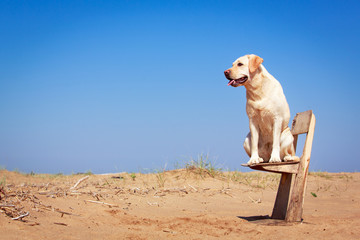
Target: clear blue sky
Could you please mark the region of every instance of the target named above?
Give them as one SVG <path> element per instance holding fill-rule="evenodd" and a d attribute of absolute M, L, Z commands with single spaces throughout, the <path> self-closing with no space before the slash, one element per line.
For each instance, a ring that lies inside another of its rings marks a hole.
<path fill-rule="evenodd" d="M 251 53 L 261 56 L 268 71 L 281 82 L 290 107 L 292 117 L 298 112 L 312 109 L 317 117 L 317 122 L 310 170 L 337 171 L 360 171 L 359 143 L 360 101 L 359 57 L 360 53 L 360 1 L 0 1 L 0 165 L 10 170 L 29 172 L 65 173 L 91 171 L 97 173 L 127 171 L 146 169 L 172 168 L 176 162 L 183 163 L 200 153 L 209 153 L 211 160 L 221 167 L 246 171 L 239 164 L 249 161 L 241 144 L 249 130 L 245 106 L 245 89 L 228 87 L 223 73 L 237 57 Z"/>

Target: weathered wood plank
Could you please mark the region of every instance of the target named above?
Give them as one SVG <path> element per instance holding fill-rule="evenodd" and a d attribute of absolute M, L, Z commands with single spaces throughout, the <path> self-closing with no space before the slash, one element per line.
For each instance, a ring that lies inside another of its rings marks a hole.
<path fill-rule="evenodd" d="M 311 154 L 313 138 L 314 134 L 316 120 L 314 115 L 311 111 L 311 115 L 309 125 L 302 156 L 300 160 L 298 172 L 295 177 L 293 188 L 291 195 L 290 202 L 285 220 L 290 222 L 301 221 L 302 217 L 304 199 L 307 179 L 308 172 Z"/>
<path fill-rule="evenodd" d="M 293 173 L 293 174 L 298 172 L 298 162 L 297 164 L 285 165 L 270 165 L 260 166 L 258 165 L 254 166 L 250 166 L 251 169 L 264 171 L 276 173 Z"/>
<path fill-rule="evenodd" d="M 281 177 L 275 202 L 271 218 L 274 219 L 279 219 L 284 220 L 286 216 L 287 212 L 289 197 L 290 197 L 290 193 L 292 178 L 292 174 L 288 173 L 283 173 Z"/>
<path fill-rule="evenodd" d="M 291 162 L 270 163 L 261 163 L 254 165 L 242 164 L 242 166 L 248 167 L 252 168 L 251 169 L 264 171 L 278 173 L 297 173 L 299 168 L 298 167 L 299 161 L 293 161 Z"/>
<path fill-rule="evenodd" d="M 291 131 L 293 135 L 296 135 L 306 133 L 308 132 L 310 124 L 310 121 L 313 115 L 312 110 L 308 110 L 308 111 L 297 113 L 293 120 L 292 127 Z"/>

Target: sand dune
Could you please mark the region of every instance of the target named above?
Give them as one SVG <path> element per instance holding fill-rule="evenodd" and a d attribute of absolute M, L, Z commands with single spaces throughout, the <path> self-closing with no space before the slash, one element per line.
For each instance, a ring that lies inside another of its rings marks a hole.
<path fill-rule="evenodd" d="M 274 237 L 292 239 L 360 239 L 360 173 L 312 173 L 309 177 L 305 200 L 303 222 L 288 224 L 280 221 L 276 222 L 267 220 L 250 221 L 271 214 L 280 175 L 256 172 L 249 173 L 227 172 L 213 174 L 195 169 L 185 169 L 152 174 L 130 174 L 126 173 L 102 175 L 73 175 L 69 176 L 57 175 L 26 175 L 4 170 L 0 171 L 0 222 L 1 230 L 0 239 L 219 239 L 273 239 Z M 28 214 L 17 220 L 11 219 Z M 83 178 L 76 187 L 73 186 Z"/>

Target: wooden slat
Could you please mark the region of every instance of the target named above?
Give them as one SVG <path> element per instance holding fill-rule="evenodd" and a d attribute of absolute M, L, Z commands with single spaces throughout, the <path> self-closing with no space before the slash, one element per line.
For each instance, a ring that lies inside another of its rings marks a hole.
<path fill-rule="evenodd" d="M 292 174 L 288 173 L 284 173 L 281 175 L 281 179 L 280 181 L 276 198 L 271 218 L 274 219 L 280 219 L 284 220 L 286 216 L 290 194 L 291 184 L 292 178 Z"/>
<path fill-rule="evenodd" d="M 252 168 L 251 169 L 264 171 L 278 173 L 297 173 L 298 171 L 298 167 L 299 161 L 293 161 L 291 162 L 270 163 L 261 163 L 254 165 L 242 164 L 242 166 L 248 167 Z"/>
<path fill-rule="evenodd" d="M 310 121 L 313 115 L 312 110 L 308 110 L 308 111 L 297 113 L 293 120 L 292 127 L 291 131 L 293 135 L 296 135 L 306 133 L 309 131 Z"/>
<path fill-rule="evenodd" d="M 290 202 L 287 213 L 286 217 L 286 221 L 293 222 L 297 221 L 301 221 L 302 217 L 304 199 L 307 179 L 308 172 L 311 154 L 313 138 L 314 134 L 316 120 L 314 114 L 311 113 L 311 115 L 308 129 L 308 133 L 306 138 L 302 156 L 301 157 L 299 165 L 299 170 L 295 177 L 293 188 L 291 195 Z"/>

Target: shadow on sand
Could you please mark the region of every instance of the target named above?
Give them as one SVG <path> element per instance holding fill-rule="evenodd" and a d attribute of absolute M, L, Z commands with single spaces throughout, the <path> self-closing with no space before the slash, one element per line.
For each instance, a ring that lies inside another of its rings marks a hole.
<path fill-rule="evenodd" d="M 277 219 L 273 219 L 268 215 L 261 215 L 259 216 L 238 216 L 238 218 L 245 220 L 249 222 L 261 225 L 274 226 L 290 226 L 298 223 L 293 223 L 287 222 L 284 220 Z"/>

